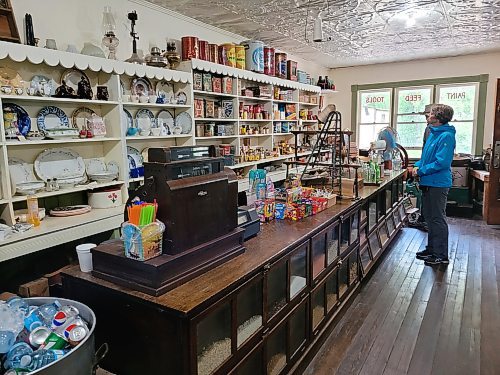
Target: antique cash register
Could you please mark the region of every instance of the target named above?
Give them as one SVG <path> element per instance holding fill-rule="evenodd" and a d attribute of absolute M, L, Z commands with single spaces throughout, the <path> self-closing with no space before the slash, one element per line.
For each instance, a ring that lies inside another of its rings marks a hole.
<path fill-rule="evenodd" d="M 224 157 L 217 157 L 214 146 L 181 146 L 164 148 L 150 148 L 148 152 L 148 160 L 145 164 L 145 176 L 144 185 L 130 193 L 129 201 L 137 198 L 144 202 L 158 202 L 158 213 L 157 218 L 165 224 L 166 228 L 163 238 L 162 255 L 143 262 L 125 258 L 122 241 L 118 240 L 105 242 L 93 250 L 94 275 L 101 278 L 153 295 L 160 295 L 191 279 L 244 252 L 243 239 L 245 230 L 238 227 L 238 209 L 237 205 L 238 185 L 235 173 L 231 170 L 224 167 Z"/>

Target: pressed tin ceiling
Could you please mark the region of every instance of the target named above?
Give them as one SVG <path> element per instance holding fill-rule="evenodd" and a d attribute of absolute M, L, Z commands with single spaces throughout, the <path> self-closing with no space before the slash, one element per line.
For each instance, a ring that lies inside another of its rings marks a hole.
<path fill-rule="evenodd" d="M 337 67 L 419 59 L 500 50 L 500 0 L 341 0 L 335 1 L 311 0 L 147 0 L 155 4 L 250 39 L 263 40 L 266 44 L 328 67 Z M 329 40 L 317 43 L 312 41 L 314 20 L 322 10 L 324 38 Z"/>

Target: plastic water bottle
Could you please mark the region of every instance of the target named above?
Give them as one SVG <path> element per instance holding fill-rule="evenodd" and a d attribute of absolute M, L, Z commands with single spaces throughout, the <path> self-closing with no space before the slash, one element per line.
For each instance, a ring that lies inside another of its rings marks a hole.
<path fill-rule="evenodd" d="M 18 343 L 12 346 L 10 350 L 7 354 L 5 359 L 4 366 L 6 370 L 13 368 L 18 368 L 23 367 L 21 364 L 21 358 L 24 356 L 33 354 L 33 350 L 27 343 L 21 342 L 23 343 Z"/>
<path fill-rule="evenodd" d="M 45 326 L 50 328 L 51 326 L 54 315 L 56 314 L 61 307 L 61 305 L 57 300 L 52 303 L 42 305 L 35 309 L 29 312 L 28 316 L 24 319 L 24 324 L 27 330 L 31 332 L 31 331 L 39 326 Z"/>
<path fill-rule="evenodd" d="M 16 308 L 12 308 L 6 303 L 2 301 L 0 304 L 0 354 L 7 353 L 16 340 L 16 338 L 21 331 L 23 327 L 24 313 L 20 309 Z"/>
<path fill-rule="evenodd" d="M 22 356 L 20 362 L 20 366 L 29 370 L 32 371 L 39 369 L 50 363 L 54 362 L 59 359 L 63 357 L 69 350 L 50 350 L 40 349 L 29 354 Z"/>

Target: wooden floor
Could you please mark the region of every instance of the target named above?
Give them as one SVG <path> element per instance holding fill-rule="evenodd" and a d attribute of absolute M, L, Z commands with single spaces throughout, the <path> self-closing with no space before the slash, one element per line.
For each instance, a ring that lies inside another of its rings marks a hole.
<path fill-rule="evenodd" d="M 423 261 L 415 259 L 415 252 L 426 245 L 426 234 L 415 229 L 404 228 L 369 279 L 365 280 L 360 292 L 326 341 L 321 350 L 306 370 L 304 374 L 468 374 L 500 374 L 500 306 L 499 301 L 500 279 L 500 229 L 486 226 L 483 222 L 449 217 L 450 235 L 450 265 L 446 268 L 434 268 L 425 266 Z"/>

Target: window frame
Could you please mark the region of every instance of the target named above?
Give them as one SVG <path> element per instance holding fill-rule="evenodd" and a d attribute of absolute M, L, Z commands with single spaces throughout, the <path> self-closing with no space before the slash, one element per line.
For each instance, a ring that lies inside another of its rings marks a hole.
<path fill-rule="evenodd" d="M 393 100 L 393 90 L 391 89 L 381 88 L 383 89 L 367 90 L 359 90 L 357 94 L 357 106 L 361 111 L 362 106 L 361 97 L 363 93 L 376 93 L 378 92 L 389 93 L 389 110 L 388 108 L 389 121 L 384 123 L 380 122 L 366 123 L 362 123 L 359 121 L 356 122 L 356 142 L 359 146 L 360 142 L 359 137 L 359 130 L 361 126 L 375 126 L 380 125 L 387 126 L 391 126 L 393 118 L 392 108 Z"/>
<path fill-rule="evenodd" d="M 355 138 L 359 145 L 359 136 L 358 113 L 359 108 L 358 101 L 358 91 L 392 90 L 392 114 L 394 114 L 395 102 L 395 88 L 406 88 L 426 86 L 434 86 L 433 99 L 432 103 L 436 101 L 437 93 L 437 86 L 442 85 L 455 85 L 460 86 L 475 83 L 479 86 L 475 93 L 477 98 L 475 103 L 476 113 L 476 121 L 473 125 L 473 134 L 472 155 L 479 155 L 483 147 L 485 119 L 485 113 L 487 94 L 487 86 L 489 78 L 489 74 L 480 74 L 482 75 L 439 78 L 408 81 L 401 81 L 359 85 L 351 85 L 351 128 L 355 134 Z M 392 115 L 391 120 L 391 125 L 396 117 Z"/>

